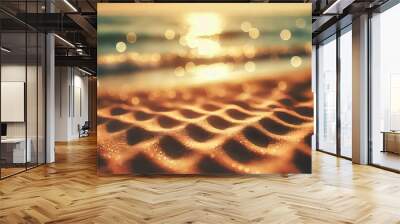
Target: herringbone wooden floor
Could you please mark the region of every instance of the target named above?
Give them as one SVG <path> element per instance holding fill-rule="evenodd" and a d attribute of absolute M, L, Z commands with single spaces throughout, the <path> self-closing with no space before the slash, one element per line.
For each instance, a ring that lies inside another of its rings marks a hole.
<path fill-rule="evenodd" d="M 96 143 L 94 138 L 87 138 L 81 141 L 57 145 L 57 163 L 40 167 L 22 174 L 0 181 L 0 223 L 158 223 L 374 223 L 400 223 L 400 175 L 367 166 L 352 165 L 351 162 L 318 152 L 313 153 L 313 175 L 293 175 L 286 177 L 276 175 L 254 176 L 206 177 L 193 176 L 177 177 L 132 177 L 126 176 L 98 177 L 96 173 Z"/>

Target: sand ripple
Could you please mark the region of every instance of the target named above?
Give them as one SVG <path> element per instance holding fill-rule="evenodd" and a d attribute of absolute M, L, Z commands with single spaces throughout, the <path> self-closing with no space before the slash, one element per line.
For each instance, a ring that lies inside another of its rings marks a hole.
<path fill-rule="evenodd" d="M 98 130 L 99 172 L 103 174 L 151 174 L 218 174 L 248 173 L 252 174 L 269 173 L 294 173 L 311 171 L 311 160 L 310 143 L 313 130 L 313 102 L 310 83 L 310 74 L 306 72 L 283 76 L 278 80 L 268 78 L 238 83 L 223 83 L 213 84 L 206 87 L 188 87 L 157 92 L 126 92 L 123 99 L 120 92 L 116 93 L 109 91 L 99 93 Z"/>

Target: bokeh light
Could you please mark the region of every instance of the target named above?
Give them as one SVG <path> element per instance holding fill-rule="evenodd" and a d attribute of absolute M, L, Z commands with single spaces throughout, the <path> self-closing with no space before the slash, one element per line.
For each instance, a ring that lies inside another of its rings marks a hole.
<path fill-rule="evenodd" d="M 249 31 L 252 27 L 251 23 L 249 22 L 245 21 L 241 23 L 241 30 L 244 32 L 249 32 Z"/>
<path fill-rule="evenodd" d="M 280 35 L 281 39 L 286 41 L 291 39 L 292 34 L 291 34 L 290 30 L 286 29 L 283 29 L 280 33 Z"/>
<path fill-rule="evenodd" d="M 125 52 L 127 48 L 126 43 L 121 41 L 122 42 L 119 42 L 116 44 L 116 48 L 117 52 L 121 53 Z"/>
<path fill-rule="evenodd" d="M 140 99 L 137 97 L 132 97 L 131 101 L 132 105 L 138 105 L 140 103 Z"/>
<path fill-rule="evenodd" d="M 260 35 L 260 31 L 256 28 L 252 27 L 254 28 L 252 28 L 249 30 L 249 34 L 250 38 L 255 39 L 257 39 Z"/>
<path fill-rule="evenodd" d="M 297 18 L 295 22 L 297 27 L 300 28 L 305 28 L 306 26 L 306 21 L 302 18 Z"/>
<path fill-rule="evenodd" d="M 185 69 L 187 72 L 193 72 L 194 69 L 196 65 L 192 62 L 188 62 L 187 64 L 186 62 Z"/>
<path fill-rule="evenodd" d="M 247 72 L 254 72 L 256 69 L 256 64 L 254 62 L 250 61 L 245 63 L 244 67 Z"/>
<path fill-rule="evenodd" d="M 287 83 L 283 81 L 280 81 L 278 84 L 278 89 L 282 91 L 285 91 L 287 88 Z"/>
<path fill-rule="evenodd" d="M 129 32 L 126 36 L 127 42 L 133 44 L 131 43 L 135 43 L 137 40 L 137 36 L 135 32 Z"/>
<path fill-rule="evenodd" d="M 301 66 L 302 62 L 302 61 L 301 57 L 297 56 L 293 56 L 290 61 L 290 62 L 292 66 L 297 68 L 297 67 Z"/>
<path fill-rule="evenodd" d="M 164 34 L 165 38 L 168 40 L 173 40 L 175 37 L 175 31 L 171 29 L 167 29 Z"/>
<path fill-rule="evenodd" d="M 247 46 L 246 44 L 243 48 L 243 52 L 246 58 L 254 58 L 256 53 L 256 48 L 252 45 L 247 44 Z"/>
<path fill-rule="evenodd" d="M 186 46 L 187 44 L 187 38 L 185 36 L 181 36 L 179 40 L 179 42 L 182 46 Z"/>

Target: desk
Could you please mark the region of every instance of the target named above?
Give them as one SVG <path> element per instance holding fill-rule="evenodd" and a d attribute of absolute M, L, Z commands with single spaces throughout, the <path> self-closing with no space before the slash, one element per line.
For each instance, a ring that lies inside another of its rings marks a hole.
<path fill-rule="evenodd" d="M 6 163 L 12 163 L 17 164 L 22 163 L 31 162 L 31 145 L 32 143 L 30 138 L 28 138 L 26 142 L 28 143 L 26 149 L 27 149 L 25 153 L 25 138 L 4 138 L 6 139 L 1 139 L 2 151 L 2 156 L 6 161 Z M 7 154 L 12 154 L 12 156 L 8 156 Z M 12 148 L 8 147 L 10 146 L 14 146 Z"/>
<path fill-rule="evenodd" d="M 398 154 L 400 154 L 400 132 L 398 131 L 385 131 L 381 132 L 383 135 L 383 151 L 381 152 L 390 152 Z"/>

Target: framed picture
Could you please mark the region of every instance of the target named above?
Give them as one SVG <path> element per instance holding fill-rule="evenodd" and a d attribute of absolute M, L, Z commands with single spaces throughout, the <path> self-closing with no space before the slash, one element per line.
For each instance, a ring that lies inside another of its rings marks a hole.
<path fill-rule="evenodd" d="M 118 4 L 102 3 L 98 6 L 98 169 L 99 175 L 122 174 L 260 174 L 283 173 L 311 173 L 311 137 L 313 133 L 313 96 L 311 88 L 311 4 L 220 3 L 122 3 Z"/>

